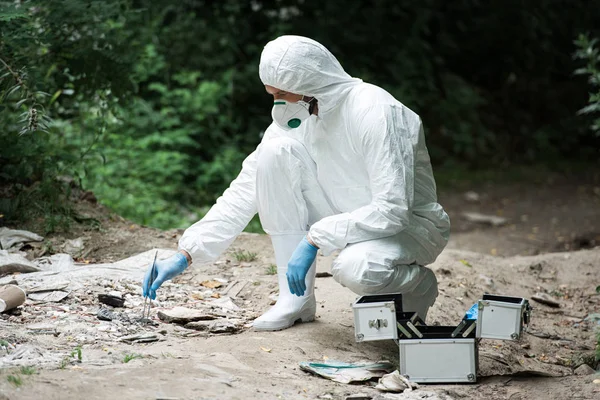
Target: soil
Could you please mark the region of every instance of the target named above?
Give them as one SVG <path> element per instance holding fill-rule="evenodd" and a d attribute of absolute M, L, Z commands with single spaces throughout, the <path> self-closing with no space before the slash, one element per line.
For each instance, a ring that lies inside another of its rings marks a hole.
<path fill-rule="evenodd" d="M 440 295 L 428 318 L 428 324 L 457 325 L 465 311 L 486 292 L 528 298 L 542 291 L 561 303 L 557 308 L 531 301 L 533 311 L 531 323 L 519 341 L 482 340 L 479 349 L 479 374 L 477 383 L 421 385 L 418 391 L 453 399 L 600 399 L 600 375 L 574 375 L 574 369 L 585 363 L 598 369 L 595 354 L 597 322 L 587 316 L 600 313 L 600 186 L 598 176 L 587 178 L 560 175 L 536 184 L 483 184 L 452 190 L 440 190 L 440 200 L 451 216 L 454 230 L 448 247 L 431 267 L 439 279 Z M 316 291 L 318 306 L 316 322 L 301 324 L 280 332 L 257 332 L 245 325 L 238 334 L 205 334 L 188 336 L 181 333 L 190 330 L 158 320 L 155 313 L 169 304 L 167 294 L 180 293 L 180 297 L 190 296 L 201 282 L 220 278 L 245 284 L 233 301 L 252 319 L 268 309 L 277 290 L 276 278 L 269 270 L 274 259 L 268 236 L 243 233 L 217 262 L 194 266 L 165 287 L 151 313 L 158 326 L 146 330 L 159 333 L 161 340 L 153 343 L 81 342 L 65 328 L 52 335 L 33 335 L 24 328 L 38 309 L 28 301 L 16 314 L 0 320 L 0 337 L 17 345 L 32 344 L 49 354 L 81 345 L 82 360 L 65 364 L 35 366 L 35 374 L 27 375 L 15 367 L 1 370 L 0 399 L 312 399 L 321 398 L 342 399 L 361 392 L 374 398 L 379 392 L 368 384 L 340 384 L 299 370 L 300 361 L 339 360 L 349 362 L 386 359 L 398 363 L 398 347 L 393 341 L 355 342 L 351 304 L 357 297 L 328 277 L 317 278 Z M 175 249 L 181 230 L 162 231 L 134 224 L 112 214 L 93 201 L 79 201 L 78 213 L 100 223 L 75 225 L 69 232 L 47 236 L 45 244 L 28 250 L 31 257 L 50 252 L 59 252 L 66 239 L 84 237 L 85 249 L 75 260 L 88 263 L 110 263 L 154 248 Z M 507 218 L 506 225 L 495 227 L 467 222 L 461 215 L 468 210 Z M 332 257 L 318 257 L 318 272 L 328 273 Z M 34 322 L 55 322 L 62 315 L 49 312 Z M 71 297 L 62 301 L 71 308 L 71 318 L 81 306 Z M 257 253 L 253 261 L 238 261 L 240 251 Z M 81 323 L 89 329 L 94 329 L 93 317 Z M 190 308 L 202 300 L 183 298 Z M 22 384 L 17 386 L 8 376 L 21 376 Z M 465 196 L 467 189 L 478 194 Z M 125 355 L 136 356 L 125 362 Z"/>

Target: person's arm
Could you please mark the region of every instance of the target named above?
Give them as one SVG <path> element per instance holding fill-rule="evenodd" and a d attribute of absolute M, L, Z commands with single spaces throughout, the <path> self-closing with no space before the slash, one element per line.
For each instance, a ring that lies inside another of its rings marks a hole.
<path fill-rule="evenodd" d="M 363 113 L 352 116 L 357 126 L 351 127 L 357 135 L 357 146 L 363 157 L 369 176 L 371 195 L 370 203 L 351 212 L 343 213 L 327 217 L 313 224 L 309 233 L 310 240 L 326 254 L 338 249 L 343 249 L 347 244 L 386 237 L 399 233 L 409 225 L 414 198 L 414 149 L 417 143 L 421 124 L 419 117 L 401 105 L 373 105 Z"/>
<path fill-rule="evenodd" d="M 258 148 L 244 160 L 241 172 L 203 218 L 188 228 L 179 240 L 179 251 L 188 257 L 188 262 L 205 262 L 214 261 L 229 246 L 248 224 L 257 211 L 255 190 L 257 157 Z M 263 140 L 267 140 L 271 135 L 268 129 Z"/>

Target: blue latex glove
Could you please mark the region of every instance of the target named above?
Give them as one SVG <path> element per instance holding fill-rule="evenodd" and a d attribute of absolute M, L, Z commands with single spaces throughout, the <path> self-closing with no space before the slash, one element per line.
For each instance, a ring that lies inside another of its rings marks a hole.
<path fill-rule="evenodd" d="M 309 243 L 305 236 L 294 251 L 288 263 L 288 270 L 286 275 L 291 293 L 299 296 L 303 296 L 306 290 L 306 285 L 305 280 L 307 273 L 315 259 L 317 254 L 318 248 Z"/>
<path fill-rule="evenodd" d="M 462 319 L 469 320 L 477 320 L 478 318 L 478 303 L 476 303 L 466 312 L 464 318 Z"/>
<path fill-rule="evenodd" d="M 152 268 L 151 264 L 143 280 L 143 297 L 150 297 L 153 301 L 156 297 L 156 290 L 167 280 L 171 279 L 180 274 L 188 267 L 188 262 L 186 256 L 181 253 L 176 253 L 176 254 L 165 260 L 156 261 L 154 275 L 151 277 Z"/>

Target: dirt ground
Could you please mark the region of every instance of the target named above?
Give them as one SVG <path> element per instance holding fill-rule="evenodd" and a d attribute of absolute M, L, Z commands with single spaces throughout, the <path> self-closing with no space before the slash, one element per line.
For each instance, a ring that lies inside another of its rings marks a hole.
<path fill-rule="evenodd" d="M 267 235 L 243 234 L 217 262 L 195 266 L 159 291 L 159 301 L 151 312 L 157 325 L 143 327 L 143 332 L 155 334 L 161 339 L 151 343 L 128 344 L 116 339 L 121 329 L 129 329 L 126 323 L 101 322 L 94 316 L 98 306 L 96 295 L 116 286 L 128 296 L 128 312 L 141 314 L 140 284 L 133 280 L 99 279 L 52 306 L 28 302 L 17 312 L 0 318 L 0 337 L 15 348 L 34 346 L 45 363 L 23 357 L 18 364 L 1 364 L 0 399 L 318 399 L 343 399 L 355 393 L 375 397 L 380 393 L 368 384 L 341 384 L 300 371 L 298 362 L 332 360 L 351 362 L 386 359 L 398 363 L 398 346 L 392 341 L 355 343 L 351 304 L 356 296 L 329 277 L 317 278 L 316 293 L 319 306 L 316 321 L 278 332 L 257 332 L 249 327 L 250 321 L 268 309 L 277 290 L 276 277 L 268 271 L 274 259 Z M 576 368 L 586 363 L 598 368 L 594 358 L 596 321 L 587 317 L 600 312 L 600 272 L 600 182 L 598 177 L 582 179 L 566 176 L 549 179 L 538 185 L 479 185 L 467 189 L 476 193 L 465 196 L 465 190 L 440 191 L 440 200 L 452 217 L 453 233 L 449 246 L 431 267 L 439 281 L 440 295 L 428 318 L 428 324 L 457 325 L 465 311 L 486 292 L 529 298 L 539 292 L 547 293 L 561 304 L 558 309 L 532 301 L 532 322 L 520 341 L 481 340 L 479 351 L 479 377 L 477 383 L 423 385 L 414 393 L 425 397 L 433 393 L 445 399 L 600 399 L 599 374 L 573 375 Z M 76 226 L 68 235 L 58 234 L 48 237 L 45 245 L 29 249 L 30 256 L 40 256 L 43 251 L 59 252 L 65 240 L 83 236 L 86 250 L 75 260 L 84 263 L 110 263 L 154 248 L 175 249 L 181 231 L 160 231 L 130 223 L 91 203 L 81 202 L 79 213 L 99 220 L 101 229 L 88 225 Z M 157 311 L 181 304 L 191 308 L 202 308 L 207 302 L 230 295 L 244 321 L 236 334 L 208 334 L 158 320 Z M 507 217 L 506 225 L 495 227 L 468 222 L 461 216 L 466 210 Z M 318 272 L 328 272 L 332 258 L 318 257 Z M 220 280 L 225 284 L 206 293 L 203 282 Z M 238 261 L 240 251 L 256 253 L 254 261 Z M 49 324 L 53 329 L 35 332 L 31 324 Z M 242 289 L 233 297 L 226 290 L 234 283 Z M 24 374 L 23 366 L 33 366 L 32 375 Z M 146 262 L 139 265 L 139 275 L 146 267 Z M 72 349 L 80 349 L 81 358 Z"/>

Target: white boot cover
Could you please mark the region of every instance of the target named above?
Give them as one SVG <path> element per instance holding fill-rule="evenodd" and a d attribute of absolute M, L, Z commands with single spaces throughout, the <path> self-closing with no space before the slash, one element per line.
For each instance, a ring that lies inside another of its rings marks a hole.
<path fill-rule="evenodd" d="M 302 239 L 304 238 L 305 234 L 286 234 L 282 235 L 272 235 L 271 238 L 275 254 L 279 287 L 279 297 L 275 305 L 264 314 L 258 318 L 252 323 L 255 330 L 269 331 L 282 330 L 291 327 L 296 321 L 309 322 L 314 320 L 316 311 L 316 300 L 314 294 L 314 288 L 316 269 L 316 260 L 312 265 L 309 270 L 306 277 L 306 290 L 304 296 L 297 296 L 291 293 L 288 284 L 286 274 L 288 267 L 288 262 L 293 252 Z"/>

